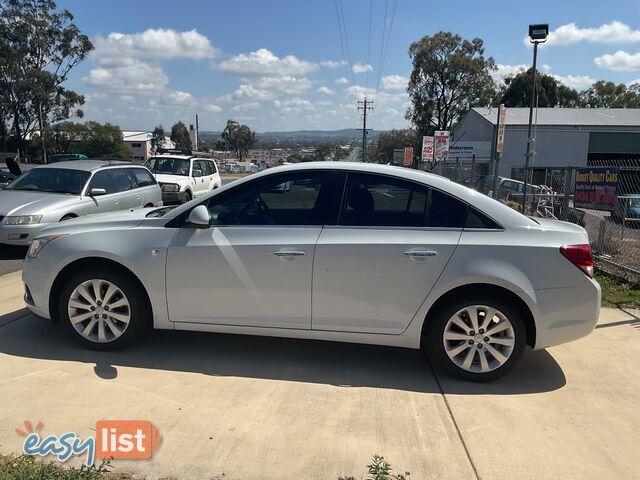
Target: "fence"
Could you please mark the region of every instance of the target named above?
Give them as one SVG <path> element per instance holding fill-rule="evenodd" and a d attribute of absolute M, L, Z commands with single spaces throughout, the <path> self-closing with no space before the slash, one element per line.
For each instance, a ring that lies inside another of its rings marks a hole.
<path fill-rule="evenodd" d="M 522 210 L 523 196 L 526 203 L 526 211 L 528 215 L 558 219 L 578 224 L 587 230 L 596 262 L 600 269 L 630 278 L 634 281 L 640 281 L 640 160 L 634 159 L 606 160 L 588 160 L 587 167 L 613 167 L 618 169 L 617 193 L 608 210 L 600 210 L 578 207 L 574 204 L 575 196 L 575 172 L 578 167 L 558 166 L 532 167 L 527 171 L 528 189 L 525 197 L 522 179 L 499 178 L 497 192 L 493 195 L 492 163 L 487 159 L 453 159 L 428 165 L 424 169 L 441 175 L 492 196 L 514 208 Z"/>

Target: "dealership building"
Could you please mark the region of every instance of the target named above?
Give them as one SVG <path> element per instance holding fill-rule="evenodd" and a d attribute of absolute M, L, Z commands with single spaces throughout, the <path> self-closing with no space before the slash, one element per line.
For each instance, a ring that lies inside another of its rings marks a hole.
<path fill-rule="evenodd" d="M 533 183 L 541 183 L 559 168 L 592 166 L 600 164 L 633 166 L 640 166 L 640 109 L 586 108 L 538 108 L 534 113 L 533 130 L 535 155 L 530 162 L 533 172 Z M 498 108 L 474 108 L 465 114 L 454 130 L 450 151 L 450 160 L 468 161 L 469 157 L 474 156 L 478 162 L 488 162 L 494 149 Z M 499 164 L 499 176 L 521 179 L 526 150 L 529 108 L 507 108 L 503 156 Z"/>

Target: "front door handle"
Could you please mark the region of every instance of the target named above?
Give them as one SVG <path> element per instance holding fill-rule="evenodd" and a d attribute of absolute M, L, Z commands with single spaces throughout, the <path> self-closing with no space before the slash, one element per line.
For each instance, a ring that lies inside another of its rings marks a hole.
<path fill-rule="evenodd" d="M 306 252 L 301 250 L 277 250 L 279 251 L 274 251 L 273 254 L 280 257 L 292 257 L 303 256 L 307 253 Z"/>
<path fill-rule="evenodd" d="M 405 256 L 422 258 L 423 257 L 430 257 L 435 256 L 437 255 L 437 251 L 429 250 L 410 250 L 403 252 Z"/>

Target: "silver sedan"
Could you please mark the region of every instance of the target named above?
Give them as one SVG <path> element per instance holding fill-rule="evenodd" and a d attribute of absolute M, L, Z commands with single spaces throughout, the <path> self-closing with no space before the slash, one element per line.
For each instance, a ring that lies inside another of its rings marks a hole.
<path fill-rule="evenodd" d="M 98 160 L 81 160 L 64 162 L 34 168 L 25 173 L 0 192 L 0 244 L 29 245 L 41 229 L 49 225 L 84 215 L 126 209 L 156 206 L 162 205 L 160 188 L 148 169 L 143 166 L 129 163 Z"/>
<path fill-rule="evenodd" d="M 277 167 L 232 183 L 177 208 L 134 211 L 76 219 L 42 231 L 30 247 L 23 271 L 26 304 L 34 314 L 60 321 L 74 339 L 93 349 L 122 348 L 149 328 L 275 336 L 366 343 L 425 349 L 432 359 L 459 376 L 474 380 L 492 380 L 511 370 L 526 347 L 540 349 L 579 338 L 592 332 L 600 311 L 600 287 L 593 279 L 593 260 L 584 228 L 564 222 L 529 218 L 488 197 L 439 176 L 402 168 L 365 164 L 320 162 Z"/>

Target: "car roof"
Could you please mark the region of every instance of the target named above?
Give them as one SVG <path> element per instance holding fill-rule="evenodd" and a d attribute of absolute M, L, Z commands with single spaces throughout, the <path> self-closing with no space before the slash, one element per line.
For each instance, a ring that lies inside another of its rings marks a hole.
<path fill-rule="evenodd" d="M 119 160 L 89 159 L 82 159 L 80 160 L 73 160 L 35 167 L 35 169 L 47 168 L 68 169 L 88 171 L 96 170 L 104 167 L 115 166 L 136 166 L 146 168 L 142 165 L 134 164 L 131 162 Z"/>

